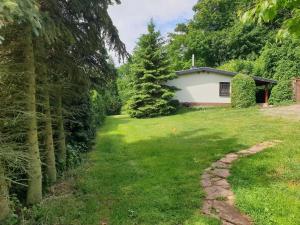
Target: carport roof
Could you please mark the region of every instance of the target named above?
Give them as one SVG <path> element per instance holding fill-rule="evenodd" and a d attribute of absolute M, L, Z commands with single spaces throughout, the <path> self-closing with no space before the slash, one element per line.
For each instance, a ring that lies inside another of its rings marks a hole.
<path fill-rule="evenodd" d="M 208 67 L 194 67 L 192 68 L 187 70 L 177 71 L 176 74 L 179 75 L 184 75 L 196 73 L 203 72 L 209 72 L 218 74 L 222 75 L 233 76 L 237 75 L 239 73 L 234 72 L 231 72 L 217 69 Z M 269 84 L 276 84 L 277 82 L 277 81 L 260 77 L 256 76 L 251 76 L 255 81 L 258 85 Z"/>

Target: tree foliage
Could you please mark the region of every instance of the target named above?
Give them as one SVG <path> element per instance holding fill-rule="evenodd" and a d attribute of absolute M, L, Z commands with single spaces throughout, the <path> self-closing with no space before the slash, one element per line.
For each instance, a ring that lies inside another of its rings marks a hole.
<path fill-rule="evenodd" d="M 175 70 L 181 70 L 190 68 L 192 55 L 194 54 L 196 58 L 196 66 L 220 67 L 222 69 L 273 79 L 279 81 L 286 80 L 290 80 L 294 77 L 299 77 L 299 40 L 296 38 L 299 24 L 298 17 L 299 0 L 287 1 L 283 0 L 273 1 L 262 0 L 258 1 L 235 0 L 231 1 L 227 0 L 202 0 L 197 3 L 194 8 L 195 13 L 193 18 L 185 24 L 179 24 L 173 33 L 169 34 L 169 40 L 168 51 Z M 278 33 L 286 37 L 278 41 Z M 287 33 L 293 34 L 295 37 L 287 37 Z"/>
<path fill-rule="evenodd" d="M 232 96 L 231 94 L 232 107 L 237 108 L 245 108 L 256 105 L 256 87 L 254 79 L 247 75 L 241 74 L 237 74 L 232 80 Z"/>
<path fill-rule="evenodd" d="M 279 81 L 282 80 L 289 80 L 295 77 L 299 77 L 300 61 L 299 41 L 288 38 L 288 39 L 281 41 L 283 42 L 271 43 L 267 44 L 261 52 L 260 56 L 256 62 L 256 70 L 258 75 L 269 78 L 272 78 Z"/>
<path fill-rule="evenodd" d="M 196 66 L 205 66 L 216 67 L 221 65 L 230 60 L 241 59 L 255 59 L 272 34 L 274 28 L 270 26 L 251 24 L 244 24 L 240 22 L 238 12 L 248 8 L 252 1 L 236 1 L 220 0 L 208 1 L 199 1 L 194 8 L 195 14 L 192 20 L 187 23 L 183 32 L 176 31 L 170 35 L 170 43 L 168 49 L 174 63 L 175 70 L 189 68 L 191 64 L 191 58 L 194 53 L 196 59 Z"/>
<path fill-rule="evenodd" d="M 0 99 L 1 103 L 0 120 L 0 207 L 4 209 L 10 205 L 8 193 L 16 194 L 23 203 L 26 199 L 29 205 L 39 203 L 42 198 L 42 194 L 48 186 L 53 184 L 69 168 L 80 162 L 80 153 L 88 151 L 91 147 L 97 126 L 101 124 L 106 114 L 118 112 L 120 107 L 116 85 L 116 71 L 108 56 L 108 48 L 117 52 L 121 58 L 127 57 L 127 52 L 107 11 L 110 4 L 121 2 L 108 0 L 79 0 L 69 1 L 51 0 L 47 1 L 31 0 L 3 0 L 0 4 L 0 34 L 2 42 L 0 46 Z M 9 186 L 7 180 L 21 185 Z M 1 215 L 0 220 L 7 216 L 7 210 Z"/>
<path fill-rule="evenodd" d="M 282 21 L 282 26 L 278 33 L 281 38 L 286 36 L 290 34 L 294 35 L 299 38 L 300 34 L 300 0 L 277 0 L 273 1 L 265 0 L 260 0 L 253 8 L 245 13 L 241 19 L 245 22 L 252 21 L 256 21 L 259 23 L 267 23 L 272 21 L 283 11 L 287 11 L 290 15 L 289 17 L 285 18 L 283 22 Z"/>
<path fill-rule="evenodd" d="M 280 81 L 272 90 L 271 96 L 270 99 L 270 103 L 273 104 L 291 103 L 293 100 L 293 96 L 292 81 L 288 80 L 282 80 L 284 81 Z"/>
<path fill-rule="evenodd" d="M 148 33 L 141 36 L 138 43 L 133 56 L 132 70 L 134 83 L 134 92 L 129 103 L 129 114 L 133 117 L 141 118 L 150 117 L 154 117 L 163 115 L 167 115 L 175 111 L 175 108 L 171 105 L 171 101 L 174 95 L 174 91 L 172 87 L 167 86 L 166 82 L 174 78 L 176 74 L 171 71 L 169 59 L 163 45 L 164 44 L 159 32 L 155 31 L 155 26 L 152 20 L 148 26 Z"/>
<path fill-rule="evenodd" d="M 118 70 L 118 78 L 117 80 L 118 90 L 122 104 L 125 110 L 126 110 L 127 104 L 129 100 L 133 95 L 134 91 L 133 83 L 134 81 L 134 77 L 132 71 L 131 73 L 131 68 L 132 62 L 129 58 L 129 61 L 125 64 L 119 67 Z"/>

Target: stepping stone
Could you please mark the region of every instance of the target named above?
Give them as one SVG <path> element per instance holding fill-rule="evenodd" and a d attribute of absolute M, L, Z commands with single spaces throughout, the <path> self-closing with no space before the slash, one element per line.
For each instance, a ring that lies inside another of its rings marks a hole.
<path fill-rule="evenodd" d="M 216 182 L 223 179 L 224 178 L 218 177 L 214 177 L 210 180 L 213 182 Z"/>
<path fill-rule="evenodd" d="M 210 172 L 210 173 L 215 176 L 223 178 L 226 178 L 230 176 L 230 173 L 228 169 L 215 169 Z"/>
<path fill-rule="evenodd" d="M 214 184 L 215 186 L 219 186 L 225 189 L 230 189 L 230 185 L 226 179 L 224 179 L 214 182 Z"/>
<path fill-rule="evenodd" d="M 207 198 L 204 202 L 202 210 L 203 213 L 209 215 L 212 213 L 213 205 L 213 200 L 207 200 Z"/>
<path fill-rule="evenodd" d="M 244 156 L 252 155 L 250 154 L 252 153 L 248 150 L 243 150 L 237 153 L 238 154 Z"/>
<path fill-rule="evenodd" d="M 202 180 L 205 179 L 212 179 L 213 177 L 210 173 L 206 172 L 202 174 Z"/>
<path fill-rule="evenodd" d="M 206 179 L 202 179 L 201 183 L 203 187 L 209 187 L 213 185 L 213 183 L 211 179 L 207 178 Z"/>
<path fill-rule="evenodd" d="M 229 189 L 224 188 L 220 186 L 212 186 L 210 187 L 206 187 L 204 188 L 206 195 L 206 199 L 211 200 L 224 199 L 225 202 L 229 197 L 234 195 L 232 191 Z"/>
<path fill-rule="evenodd" d="M 213 207 L 217 212 L 220 218 L 224 221 L 231 223 L 235 225 L 250 225 L 252 224 L 250 219 L 246 216 L 241 214 L 237 209 L 230 205 L 225 202 L 221 201 L 214 201 L 213 203 Z"/>
<path fill-rule="evenodd" d="M 239 158 L 240 157 L 236 154 L 232 153 L 225 156 L 225 157 L 218 161 L 228 164 L 232 164 L 231 163 Z"/>
<path fill-rule="evenodd" d="M 213 217 L 220 219 L 223 225 L 251 225 L 252 223 L 250 218 L 242 214 L 239 210 L 235 208 L 235 201 L 234 194 L 231 189 L 230 185 L 226 178 L 227 178 L 231 175 L 229 170 L 233 162 L 241 157 L 253 155 L 273 146 L 277 143 L 282 143 L 279 141 L 275 141 L 273 142 L 265 142 L 254 146 L 248 149 L 239 151 L 238 153 L 232 153 L 228 154 L 220 160 L 212 163 L 211 167 L 207 168 L 202 175 L 201 183 L 204 190 L 206 194 L 206 198 L 203 205 L 202 212 Z"/>
<path fill-rule="evenodd" d="M 230 164 L 227 164 L 220 161 L 218 161 L 214 163 L 210 166 L 213 168 L 217 168 L 226 169 L 230 167 Z"/>

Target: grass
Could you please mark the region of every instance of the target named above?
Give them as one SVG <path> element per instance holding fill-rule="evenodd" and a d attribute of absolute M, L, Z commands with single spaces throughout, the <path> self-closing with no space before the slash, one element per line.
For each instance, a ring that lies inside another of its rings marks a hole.
<path fill-rule="evenodd" d="M 204 169 L 227 153 L 241 150 L 260 142 L 275 139 L 283 140 L 282 144 L 259 155 L 238 161 L 234 166 L 230 179 L 237 197 L 237 203 L 241 210 L 247 213 L 260 225 L 280 224 L 299 225 L 300 199 L 300 127 L 298 123 L 264 116 L 256 109 L 242 110 L 220 109 L 211 109 L 207 110 L 186 111 L 174 116 L 153 119 L 141 120 L 131 119 L 126 116 L 117 116 L 108 118 L 104 127 L 100 129 L 94 151 L 89 154 L 87 163 L 75 171 L 74 194 L 51 197 L 44 201 L 39 208 L 33 211 L 33 218 L 28 224 L 51 225 L 98 225 L 105 221 L 112 225 L 218 225 L 218 221 L 201 215 L 200 210 L 204 194 L 200 186 L 200 176 Z"/>

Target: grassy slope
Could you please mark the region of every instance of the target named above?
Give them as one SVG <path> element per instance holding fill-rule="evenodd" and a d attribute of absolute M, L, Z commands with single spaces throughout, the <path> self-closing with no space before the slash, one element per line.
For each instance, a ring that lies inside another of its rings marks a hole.
<path fill-rule="evenodd" d="M 129 119 L 125 116 L 112 117 L 107 119 L 106 124 L 99 132 L 95 151 L 90 154 L 90 162 L 76 172 L 76 194 L 46 201 L 36 212 L 35 224 L 55 224 L 74 225 L 78 224 L 97 225 L 104 220 L 113 225 L 177 225 L 181 224 L 190 225 L 218 224 L 218 221 L 206 218 L 200 215 L 201 200 L 204 196 L 199 184 L 200 173 L 213 162 L 227 153 L 245 148 L 265 140 L 279 139 L 284 140 L 283 144 L 251 158 L 241 160 L 234 167 L 231 181 L 237 194 L 238 206 L 253 216 L 259 225 L 274 224 L 280 224 L 299 225 L 300 221 L 296 216 L 300 206 L 299 166 L 300 158 L 300 127 L 295 123 L 264 117 L 255 110 L 210 109 L 206 111 L 187 112 L 174 116 L 154 119 L 142 120 Z"/>

